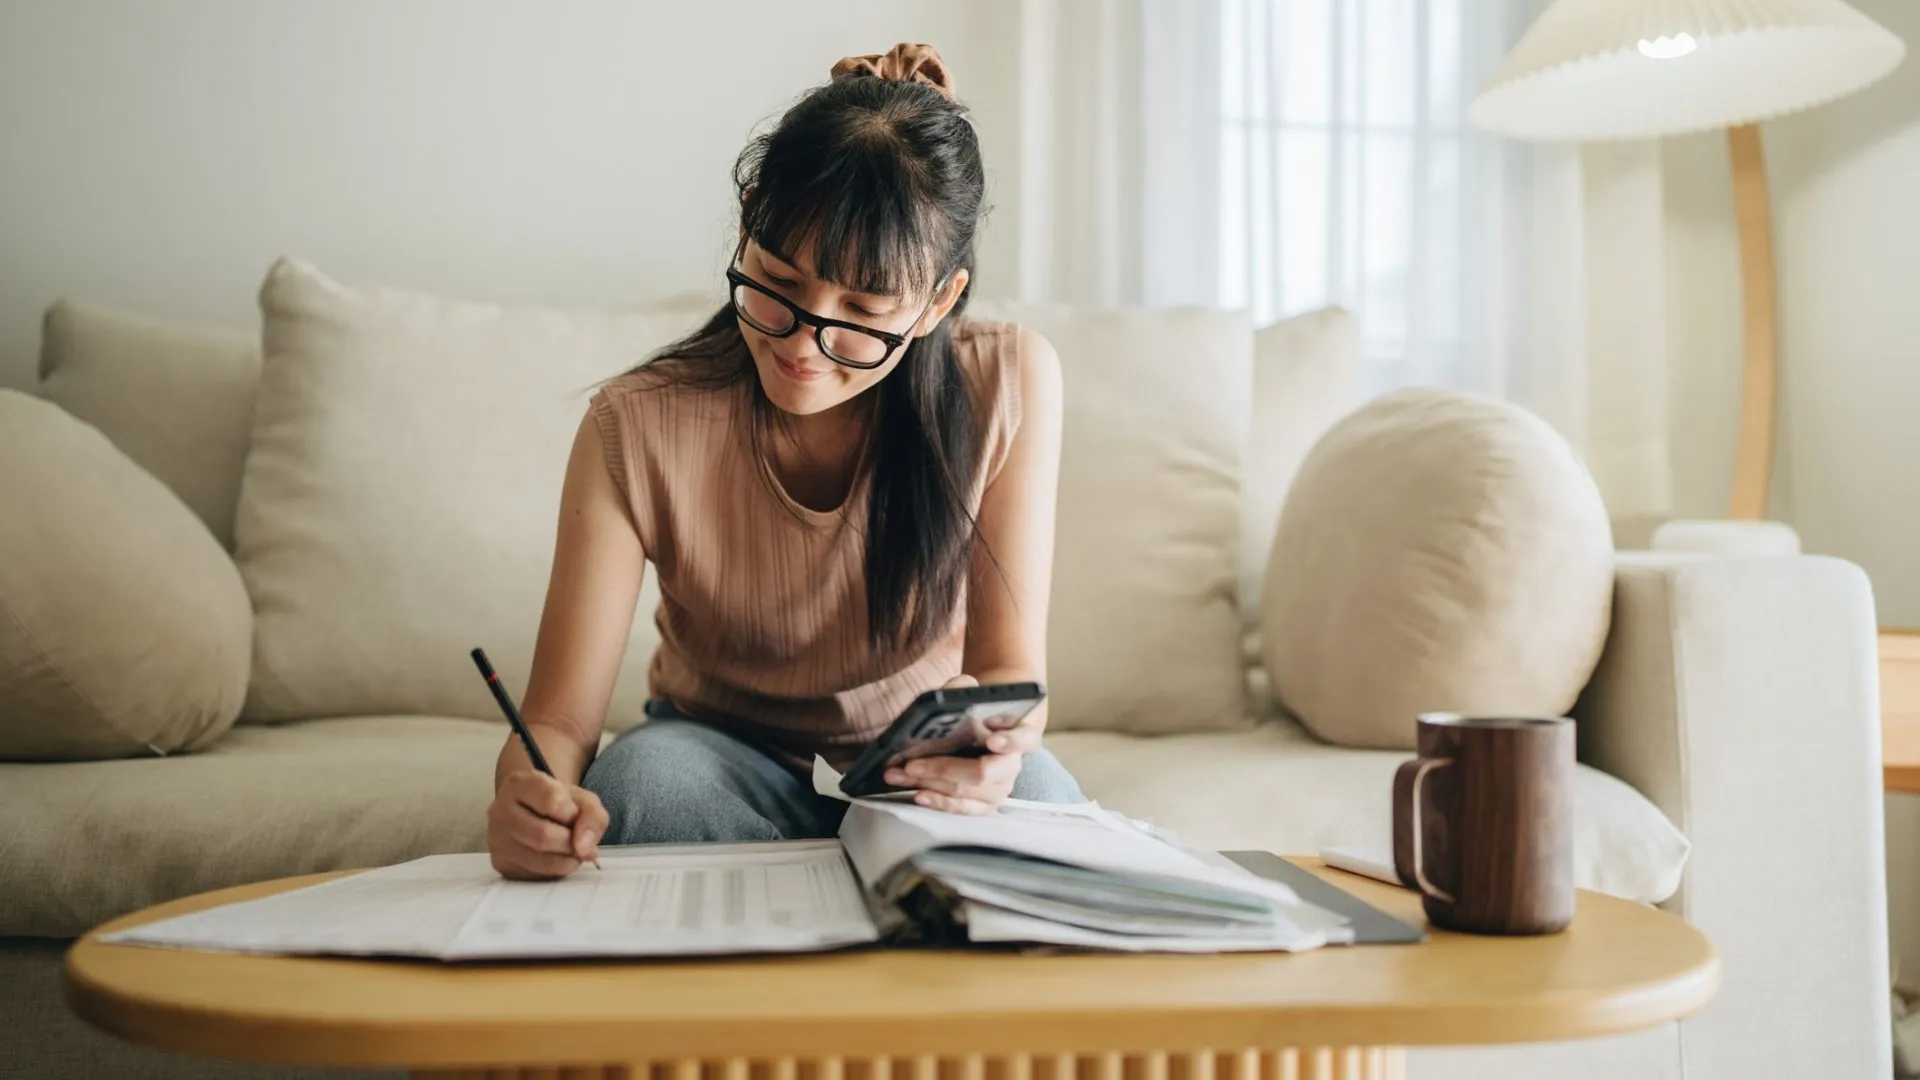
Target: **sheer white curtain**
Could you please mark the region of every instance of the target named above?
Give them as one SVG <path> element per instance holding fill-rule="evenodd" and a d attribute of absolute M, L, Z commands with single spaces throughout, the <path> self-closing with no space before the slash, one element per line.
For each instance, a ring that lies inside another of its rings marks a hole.
<path fill-rule="evenodd" d="M 1466 125 L 1465 108 L 1472 95 L 1526 23 L 1528 0 L 1222 0 L 1219 6 L 1220 166 L 1218 209 L 1219 303 L 1250 308 L 1258 322 L 1331 303 L 1350 308 L 1361 320 L 1364 387 L 1376 392 L 1407 384 L 1450 384 L 1520 398 L 1544 397 L 1526 339 L 1539 259 L 1531 223 L 1536 187 L 1535 150 L 1478 135 Z"/>
<path fill-rule="evenodd" d="M 1659 514 L 1667 498 L 1664 367 L 1658 305 L 1660 254 L 1657 153 L 1608 156 L 1598 212 L 1577 147 L 1524 145 L 1488 137 L 1467 127 L 1465 107 L 1542 4 L 1540 0 L 1021 0 L 1019 291 L 1029 299 L 1095 304 L 1196 304 L 1249 309 L 1259 324 L 1332 303 L 1352 310 L 1361 323 L 1363 388 L 1374 393 L 1412 384 L 1457 386 L 1515 400 L 1539 412 L 1584 450 L 1616 514 Z"/>

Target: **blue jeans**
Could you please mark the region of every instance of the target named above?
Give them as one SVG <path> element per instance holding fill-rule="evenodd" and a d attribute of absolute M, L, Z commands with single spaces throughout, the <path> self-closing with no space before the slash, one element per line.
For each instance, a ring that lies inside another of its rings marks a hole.
<path fill-rule="evenodd" d="M 847 804 L 815 793 L 810 783 L 755 747 L 713 727 L 687 718 L 655 718 L 618 736 L 591 763 L 581 784 L 600 798 L 611 818 L 604 844 L 762 841 L 834 837 Z M 1051 802 L 1076 802 L 1085 799 L 1070 773 L 1045 749 L 1027 754 L 1012 792 L 1014 798 Z"/>

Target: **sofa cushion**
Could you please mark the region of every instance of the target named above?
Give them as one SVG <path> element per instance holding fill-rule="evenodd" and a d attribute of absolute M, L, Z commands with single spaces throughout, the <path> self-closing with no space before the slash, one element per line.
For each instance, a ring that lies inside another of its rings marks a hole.
<path fill-rule="evenodd" d="M 155 760 L 0 766 L 0 882 L 0 936 L 71 936 L 118 915 L 182 895 L 273 877 L 393 863 L 433 853 L 484 850 L 485 813 L 502 726 L 468 719 L 380 716 L 238 727 L 204 753 Z M 1405 753 L 1331 748 L 1290 725 L 1271 724 L 1244 731 L 1147 738 L 1100 732 L 1050 732 L 1047 741 L 1093 799 L 1173 832 L 1187 844 L 1305 854 L 1339 844 L 1386 848 L 1391 830 L 1389 797 L 1392 775 Z M 1643 796 L 1619 781 L 1582 765 L 1576 781 L 1576 879 L 1580 886 L 1651 903 L 1676 889 L 1689 844 Z"/>
<path fill-rule="evenodd" d="M 1453 391 L 1418 388 L 1379 398 L 1335 425 L 1308 455 L 1287 497 L 1275 536 L 1262 604 L 1262 649 L 1273 692 L 1287 712 L 1324 739 L 1350 747 L 1411 748 L 1422 712 L 1559 716 L 1569 710 L 1598 662 L 1609 625 L 1614 559 L 1610 521 L 1597 487 L 1568 443 L 1542 420 L 1515 404 Z"/>
<path fill-rule="evenodd" d="M 1254 336 L 1251 430 L 1242 487 L 1238 595 L 1243 624 L 1243 647 L 1251 714 L 1265 719 L 1278 713 L 1262 657 L 1260 601 L 1268 559 L 1283 500 L 1308 452 L 1321 436 L 1360 403 L 1358 321 L 1350 312 L 1330 306 L 1285 319 L 1258 330 Z"/>
<path fill-rule="evenodd" d="M 240 726 L 203 753 L 153 760 L 0 766 L 0 882 L 0 935 L 74 935 L 109 918 L 175 897 L 279 876 L 389 864 L 433 853 L 485 850 L 485 812 L 505 726 L 458 718 L 386 717 L 323 720 L 272 726 Z"/>
<path fill-rule="evenodd" d="M 212 328 L 171 325 L 61 300 L 45 315 L 40 359 L 41 395 L 100 430 L 134 461 L 172 490 L 204 523 L 221 544 L 231 550 L 234 511 L 250 433 L 252 409 L 259 382 L 260 356 L 256 334 Z"/>
<path fill-rule="evenodd" d="M 93 428 L 48 401 L 0 389 L 0 759 L 83 760 L 194 749 L 215 740 L 232 725 L 245 697 L 252 611 L 233 563 L 202 522 L 171 492 Z"/>
<path fill-rule="evenodd" d="M 1240 569 L 1242 610 L 1251 630 L 1257 628 L 1261 590 L 1272 542 L 1284 499 L 1308 453 L 1325 432 L 1359 405 L 1359 323 L 1349 311 L 1331 306 L 1285 319 L 1258 330 L 1254 336 L 1251 424 L 1242 495 Z"/>
<path fill-rule="evenodd" d="M 1362 847 L 1391 856 L 1391 795 L 1393 775 L 1408 753 L 1343 748 L 1321 743 L 1291 723 L 1277 722 L 1243 732 L 1198 734 L 1171 738 L 1138 738 L 1106 733 L 1048 733 L 1047 744 L 1076 777 L 1087 796 L 1111 808 L 1171 832 L 1182 844 L 1218 850 L 1259 849 L 1284 854 L 1314 854 L 1329 846 Z M 1677 890 L 1689 851 L 1689 842 L 1647 798 L 1620 780 L 1583 765 L 1575 771 L 1575 880 L 1579 887 L 1648 903 L 1661 902 Z"/>
<path fill-rule="evenodd" d="M 1101 311 L 1041 305 L 996 304 L 975 307 L 976 316 L 1020 323 L 1047 337 L 1061 358 L 1066 397 L 1048 642 L 1049 722 L 1055 729 L 1101 729 L 1153 733 L 1241 728 L 1247 725 L 1235 590 L 1238 563 L 1240 476 L 1248 434 L 1252 336 L 1245 314 L 1207 311 Z"/>
<path fill-rule="evenodd" d="M 497 709 L 466 657 L 474 646 L 485 647 L 509 687 L 524 693 L 552 558 L 561 480 L 575 431 L 597 382 L 618 374 L 700 322 L 710 308 L 685 305 L 645 312 L 581 315 L 444 300 L 382 288 L 344 286 L 295 261 L 275 265 L 262 289 L 265 364 L 236 522 L 236 556 L 256 609 L 254 669 L 244 720 L 271 721 L 342 715 L 433 714 L 498 719 Z M 657 594 L 650 586 L 641 603 L 607 723 L 620 728 L 638 721 L 647 691 L 644 671 L 658 640 L 652 621 Z"/>

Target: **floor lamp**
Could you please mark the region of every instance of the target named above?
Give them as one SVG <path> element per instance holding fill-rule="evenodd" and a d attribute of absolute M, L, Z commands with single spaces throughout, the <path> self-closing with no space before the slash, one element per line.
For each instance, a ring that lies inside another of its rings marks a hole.
<path fill-rule="evenodd" d="M 1841 98 L 1886 76 L 1901 62 L 1906 48 L 1897 36 L 1840 0 L 1557 0 L 1530 26 L 1470 108 L 1469 119 L 1483 130 L 1520 139 L 1589 141 L 1654 138 L 1720 128 L 1727 129 L 1741 263 L 1743 307 L 1743 382 L 1730 516 L 1738 521 L 1764 518 L 1772 468 L 1777 374 L 1775 292 L 1769 200 L 1758 122 Z"/>

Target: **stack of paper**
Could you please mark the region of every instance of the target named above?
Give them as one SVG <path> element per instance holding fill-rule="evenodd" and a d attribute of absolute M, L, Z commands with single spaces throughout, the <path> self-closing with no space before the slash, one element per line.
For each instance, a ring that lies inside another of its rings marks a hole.
<path fill-rule="evenodd" d="M 827 840 L 785 843 L 604 848 L 600 869 L 587 867 L 559 882 L 522 882 L 501 880 L 485 854 L 433 856 L 258 900 L 229 905 L 117 932 L 103 940 L 250 953 L 396 955 L 461 960 L 578 956 L 659 956 L 814 951 L 876 942 L 881 935 L 839 842 Z"/>
<path fill-rule="evenodd" d="M 1137 951 L 1299 950 L 1352 939 L 1345 919 L 1302 901 L 1290 888 L 1227 863 L 1205 860 L 1098 806 L 1010 802 L 993 816 L 961 817 L 886 798 L 852 803 L 836 841 L 604 848 L 600 869 L 585 867 L 560 882 L 502 881 L 483 854 L 436 856 L 254 901 L 228 905 L 115 933 L 105 940 L 243 952 L 410 955 L 452 960 L 574 956 L 652 956 L 815 951 L 892 940 L 952 940 L 1043 944 Z M 816 786 L 837 795 L 838 776 L 821 776 Z"/>
<path fill-rule="evenodd" d="M 1346 919 L 1304 902 L 1285 885 L 1252 875 L 1239 867 L 1208 862 L 1091 803 L 1069 806 L 1012 801 L 991 817 L 957 816 L 902 803 L 860 800 L 850 808 L 840 832 L 857 871 L 881 899 L 904 907 L 922 926 L 942 914 L 972 942 L 1022 942 L 1139 951 L 1301 950 L 1350 940 Z"/>

